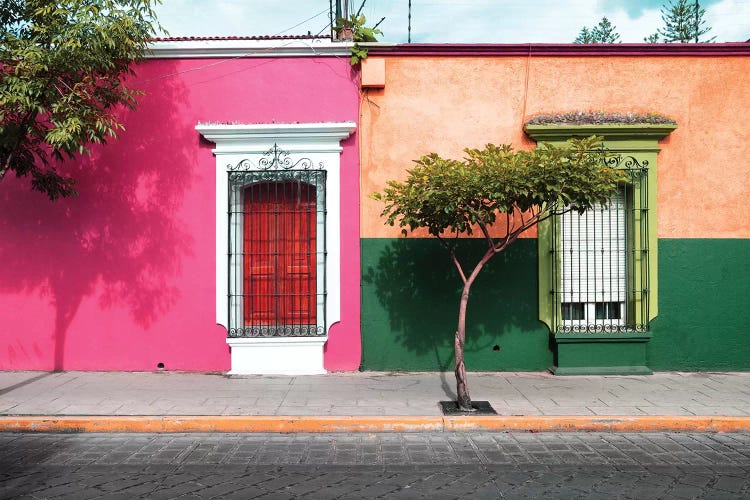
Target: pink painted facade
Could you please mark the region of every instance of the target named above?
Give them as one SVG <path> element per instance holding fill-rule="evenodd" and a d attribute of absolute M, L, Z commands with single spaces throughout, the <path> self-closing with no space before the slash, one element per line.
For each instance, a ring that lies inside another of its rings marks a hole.
<path fill-rule="evenodd" d="M 0 370 L 155 370 L 161 363 L 166 370 L 226 371 L 231 367 L 225 327 L 216 325 L 215 162 L 211 144 L 194 129 L 199 122 L 242 123 L 357 122 L 359 100 L 357 77 L 344 57 L 309 57 L 185 58 L 149 59 L 138 66 L 133 86 L 144 91 L 136 111 L 122 114 L 126 131 L 105 147 L 95 148 L 91 157 L 68 163 L 62 168 L 75 173 L 80 197 L 53 202 L 30 190 L 26 179 L 5 178 L 0 191 Z M 323 364 L 327 370 L 356 370 L 360 365 L 359 208 L 358 140 L 355 132 L 341 144 L 341 228 L 341 256 L 341 321 L 330 328 Z"/>

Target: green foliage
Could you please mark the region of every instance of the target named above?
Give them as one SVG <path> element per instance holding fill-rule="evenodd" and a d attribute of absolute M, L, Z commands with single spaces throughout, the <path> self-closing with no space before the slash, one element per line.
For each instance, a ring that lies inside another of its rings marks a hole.
<path fill-rule="evenodd" d="M 626 181 L 622 173 L 605 165 L 607 154 L 601 146 L 601 138 L 592 137 L 585 139 L 571 139 L 565 147 L 543 144 L 531 151 L 514 151 L 511 146 L 487 144 L 484 149 L 465 149 L 466 156 L 461 160 L 445 159 L 432 152 L 416 161 L 416 167 L 409 169 L 406 182 L 390 181 L 382 193 L 373 193 L 370 197 L 386 203 L 381 215 L 391 227 L 398 224 L 404 234 L 424 227 L 446 247 L 464 285 L 460 300 L 458 321 L 454 344 L 457 403 L 460 409 L 471 410 L 472 406 L 467 384 L 464 357 L 467 306 L 471 287 L 479 273 L 491 258 L 504 250 L 524 232 L 546 218 L 572 210 L 582 212 L 598 203 L 607 203 L 619 182 Z M 445 233 L 472 235 L 478 228 L 488 243 L 484 255 L 471 269 L 465 269 L 456 251 L 456 240 L 446 241 Z M 497 238 L 492 235 L 490 228 L 503 213 L 505 222 L 505 234 Z"/>
<path fill-rule="evenodd" d="M 139 92 L 125 85 L 122 77 L 132 73 L 132 62 L 141 58 L 147 49 L 147 44 L 158 28 L 153 7 L 158 0 L 64 0 L 53 2 L 46 0 L 0 0 L 0 181 L 10 170 L 20 177 L 31 175 L 32 188 L 45 194 L 51 199 L 75 195 L 75 180 L 56 171 L 55 162 L 88 152 L 90 143 L 104 143 L 124 128 L 114 115 L 118 107 L 134 109 Z"/>
<path fill-rule="evenodd" d="M 659 32 L 651 34 L 643 39 L 645 43 L 650 43 L 652 44 L 659 43 Z"/>
<path fill-rule="evenodd" d="M 501 213 L 519 216 L 524 213 L 532 214 L 524 230 L 547 217 L 568 210 L 584 211 L 596 203 L 605 203 L 623 179 L 619 172 L 606 167 L 602 161 L 607 155 L 601 148 L 601 138 L 592 137 L 585 139 L 571 139 L 566 148 L 544 144 L 531 151 L 515 151 L 508 145 L 497 146 L 489 144 L 483 149 L 467 149 L 464 160 L 445 159 L 433 153 L 416 160 L 416 167 L 409 169 L 406 182 L 390 181 L 382 193 L 374 193 L 372 197 L 385 203 L 385 208 L 381 214 L 389 225 L 398 224 L 404 234 L 419 228 L 426 228 L 431 235 L 438 236 L 445 232 L 472 234 L 476 227 L 490 227 Z"/>
<path fill-rule="evenodd" d="M 607 43 L 619 43 L 620 36 L 616 31 L 616 27 L 614 27 L 605 15 L 600 21 L 598 25 L 590 29 L 584 26 L 575 40 L 574 43 L 584 44 Z"/>
<path fill-rule="evenodd" d="M 353 14 L 348 18 L 342 17 L 337 19 L 337 23 L 333 30 L 340 32 L 343 30 L 351 30 L 353 38 L 354 44 L 351 49 L 351 55 L 350 64 L 354 66 L 367 57 L 367 49 L 359 46 L 359 42 L 377 42 L 376 36 L 382 35 L 381 29 L 365 27 L 366 19 L 364 15 L 359 15 Z"/>
<path fill-rule="evenodd" d="M 541 114 L 532 118 L 525 123 L 527 125 L 560 125 L 564 124 L 581 125 L 592 125 L 615 124 L 622 125 L 665 124 L 676 124 L 675 120 L 657 113 L 625 113 L 598 111 L 572 111 L 574 112 Z"/>
<path fill-rule="evenodd" d="M 573 43 L 586 44 L 595 43 L 593 35 L 591 31 L 585 26 L 581 30 L 576 38 Z"/>
<path fill-rule="evenodd" d="M 663 5 L 661 11 L 662 19 L 664 23 L 664 28 L 658 30 L 658 35 L 661 36 L 663 41 L 667 43 L 676 42 L 684 43 L 693 42 L 711 42 L 715 40 L 716 36 L 700 41 L 700 37 L 708 33 L 712 28 L 706 25 L 704 17 L 705 13 L 705 9 L 700 8 L 700 4 L 691 0 L 677 0 L 676 3 L 670 0 L 668 5 Z"/>

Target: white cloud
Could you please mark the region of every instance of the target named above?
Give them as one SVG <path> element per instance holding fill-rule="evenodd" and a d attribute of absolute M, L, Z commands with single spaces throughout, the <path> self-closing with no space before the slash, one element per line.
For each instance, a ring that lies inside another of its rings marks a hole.
<path fill-rule="evenodd" d="M 661 16 L 655 0 L 572 0 L 565 2 L 550 0 L 532 0 L 509 2 L 493 0 L 412 0 L 412 41 L 436 43 L 515 43 L 536 42 L 567 43 L 573 41 L 583 26 L 594 27 L 605 14 L 616 27 L 623 42 L 638 43 L 661 27 Z M 329 21 L 327 0 L 166 0 L 157 10 L 161 22 L 173 36 L 205 36 L 299 34 L 329 32 L 326 27 Z M 719 41 L 743 41 L 750 38 L 750 0 L 721 0 L 708 4 L 706 17 Z M 368 0 L 363 10 L 370 26 L 386 16 L 380 27 L 384 33 L 382 40 L 389 42 L 407 42 L 408 0 Z M 319 16 L 288 31 L 292 27 L 321 12 Z M 355 10 L 360 4 L 360 0 L 349 0 Z"/>
<path fill-rule="evenodd" d="M 283 1 L 255 0 L 165 0 L 163 4 L 157 6 L 156 10 L 161 23 L 172 36 L 227 36 L 293 34 L 305 34 L 309 31 L 315 34 L 322 30 L 326 35 L 329 31 L 324 28 L 329 24 L 328 1 L 293 0 Z M 287 32 L 286 30 L 314 16 L 314 18 Z"/>
<path fill-rule="evenodd" d="M 624 43 L 642 43 L 644 38 L 656 32 L 662 23 L 660 9 L 647 9 L 640 12 L 639 17 L 633 18 L 622 9 L 607 15 L 610 20 L 616 27 L 617 31 L 621 36 L 620 41 Z"/>
<path fill-rule="evenodd" d="M 730 42 L 742 42 L 750 40 L 750 1 L 746 0 L 725 0 L 717 4 L 709 6 L 706 10 L 705 20 L 707 24 L 713 28 L 708 34 L 708 36 L 717 35 L 717 41 Z"/>

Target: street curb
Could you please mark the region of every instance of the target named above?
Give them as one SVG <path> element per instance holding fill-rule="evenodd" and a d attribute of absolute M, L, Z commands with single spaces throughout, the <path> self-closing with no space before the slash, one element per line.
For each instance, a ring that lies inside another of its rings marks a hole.
<path fill-rule="evenodd" d="M 419 432 L 492 431 L 505 432 L 647 432 L 670 431 L 695 432 L 750 432 L 750 417 L 714 416 L 532 416 L 274 416 L 0 416 L 0 432 L 70 432 L 113 433 L 120 432 L 143 433 L 199 433 L 203 432 L 264 433 Z"/>

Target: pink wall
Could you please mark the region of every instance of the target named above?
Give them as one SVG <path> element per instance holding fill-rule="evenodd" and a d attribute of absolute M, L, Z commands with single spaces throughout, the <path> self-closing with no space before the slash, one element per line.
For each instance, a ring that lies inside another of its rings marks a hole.
<path fill-rule="evenodd" d="M 136 112 L 123 114 L 126 131 L 108 146 L 95 149 L 92 156 L 62 167 L 76 175 L 80 197 L 50 203 L 42 194 L 29 192 L 27 180 L 7 177 L 0 186 L 0 369 L 64 370 L 154 370 L 160 362 L 169 370 L 228 371 L 230 358 L 225 329 L 215 323 L 215 200 L 213 144 L 205 142 L 194 128 L 198 122 L 296 122 L 357 121 L 358 93 L 356 78 L 345 58 L 257 58 L 233 59 L 150 60 L 139 66 L 134 86 L 145 91 Z M 343 143 L 341 186 L 342 222 L 342 320 L 331 328 L 324 365 L 329 370 L 357 370 L 360 361 L 359 236 L 359 195 L 357 133 Z"/>

